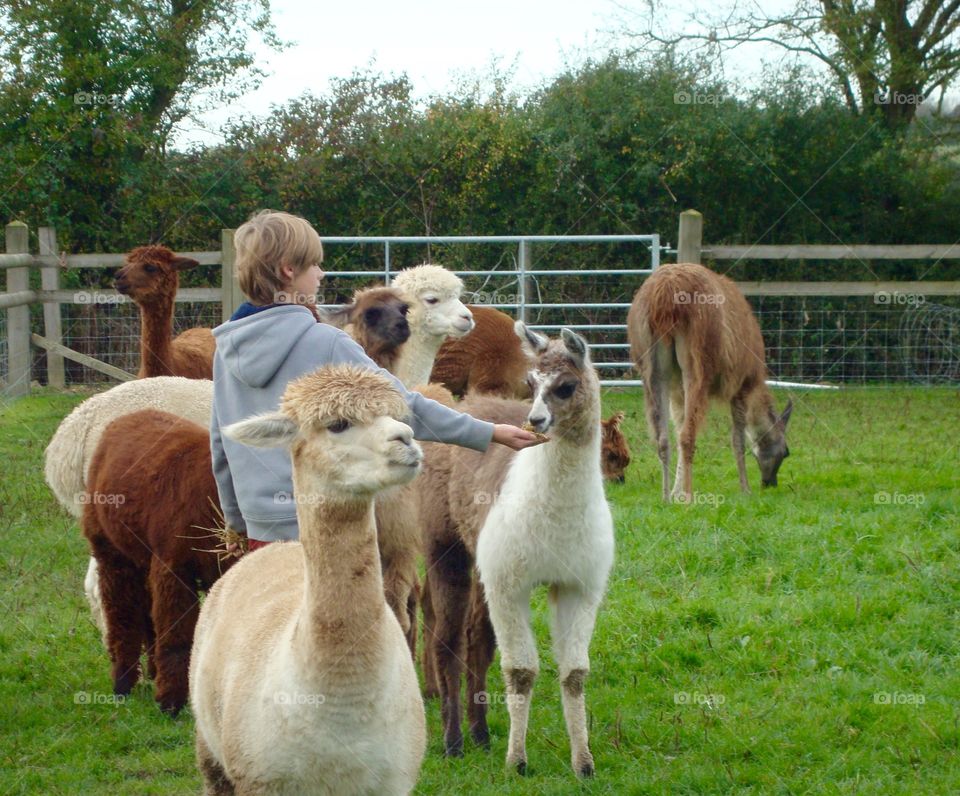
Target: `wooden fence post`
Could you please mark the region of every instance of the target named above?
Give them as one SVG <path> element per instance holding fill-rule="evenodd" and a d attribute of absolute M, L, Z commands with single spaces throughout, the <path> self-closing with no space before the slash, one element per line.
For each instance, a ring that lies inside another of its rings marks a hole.
<path fill-rule="evenodd" d="M 8 377 L 4 395 L 11 398 L 28 395 L 30 390 L 31 373 L 30 326 L 30 305 L 7 308 L 8 366 Z M 15 220 L 6 226 L 6 252 L 12 254 L 29 254 L 29 238 L 27 224 Z M 29 267 L 7 268 L 7 292 L 29 291 Z"/>
<path fill-rule="evenodd" d="M 679 219 L 677 258 L 677 263 L 692 263 L 701 264 L 703 220 L 702 214 L 694 210 L 686 210 L 681 213 Z"/>
<path fill-rule="evenodd" d="M 221 322 L 227 322 L 242 302 L 242 292 L 236 277 L 235 268 L 236 251 L 234 244 L 234 229 L 221 229 L 221 290 L 222 312 Z"/>
<path fill-rule="evenodd" d="M 61 309 L 59 301 L 44 301 L 43 307 L 44 323 L 44 335 L 46 339 L 57 344 L 62 344 L 62 328 Z M 47 385 L 61 390 L 65 385 L 64 359 L 62 355 L 51 350 L 46 350 Z M 40 227 L 38 231 L 39 245 L 39 256 L 47 255 L 56 257 L 58 253 L 55 228 L 51 227 Z M 49 291 L 59 290 L 59 265 L 41 267 L 41 289 Z"/>

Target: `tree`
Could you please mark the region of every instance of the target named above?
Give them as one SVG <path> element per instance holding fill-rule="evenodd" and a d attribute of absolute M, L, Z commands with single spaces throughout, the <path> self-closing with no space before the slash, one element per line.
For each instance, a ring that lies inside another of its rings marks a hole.
<path fill-rule="evenodd" d="M 155 178 L 173 129 L 194 110 L 232 100 L 258 83 L 262 75 L 247 44 L 254 34 L 274 48 L 282 47 L 271 27 L 268 0 L 172 0 L 155 4 L 122 0 L 0 0 L 0 23 L 5 31 L 0 47 L 0 115 L 5 122 L 0 135 L 0 206 L 8 217 L 23 217 L 33 225 L 59 222 L 70 230 L 72 244 L 88 249 L 110 246 L 138 204 L 131 200 L 138 186 Z"/>
<path fill-rule="evenodd" d="M 658 5 L 651 0 L 646 29 L 634 34 L 644 45 L 669 46 L 688 44 L 716 55 L 748 43 L 765 43 L 797 55 L 815 59 L 827 69 L 851 112 L 865 115 L 877 109 L 886 127 L 893 131 L 902 129 L 915 117 L 919 103 L 939 90 L 941 104 L 943 94 L 960 71 L 960 0 L 798 0 L 788 13 L 774 14 L 764 11 L 762 4 L 737 0 L 732 8 L 718 16 L 693 15 L 694 30 L 668 33 L 657 28 Z"/>

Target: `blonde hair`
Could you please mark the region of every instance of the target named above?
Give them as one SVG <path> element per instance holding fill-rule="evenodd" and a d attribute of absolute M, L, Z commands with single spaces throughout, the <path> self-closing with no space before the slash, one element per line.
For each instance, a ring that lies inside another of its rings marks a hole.
<path fill-rule="evenodd" d="M 276 297 L 288 286 L 280 270 L 283 265 L 291 266 L 297 276 L 311 266 L 323 262 L 323 250 L 319 235 L 305 219 L 285 212 L 262 209 L 237 229 L 234 236 L 236 252 L 235 266 L 240 289 L 255 304 L 268 304 L 276 302 Z"/>

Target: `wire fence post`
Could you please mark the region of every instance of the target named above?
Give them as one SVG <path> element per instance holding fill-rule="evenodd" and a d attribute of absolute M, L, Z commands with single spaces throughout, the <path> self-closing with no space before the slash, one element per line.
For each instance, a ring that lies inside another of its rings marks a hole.
<path fill-rule="evenodd" d="M 530 264 L 529 260 L 530 254 L 529 249 L 530 243 L 527 239 L 519 241 L 518 260 L 518 289 L 519 309 L 518 307 L 519 320 L 526 324 L 528 322 L 527 307 L 527 278 L 526 274 L 529 269 Z"/>
<path fill-rule="evenodd" d="M 11 398 L 29 395 L 31 378 L 30 321 L 30 305 L 26 303 L 21 305 L 7 308 L 8 360 L 8 378 L 4 391 L 4 395 Z M 15 220 L 6 226 L 6 253 L 11 254 L 29 254 L 29 236 L 27 224 Z M 29 266 L 7 268 L 7 292 L 11 293 L 29 290 Z"/>
<path fill-rule="evenodd" d="M 62 323 L 60 302 L 55 299 L 43 302 L 44 335 L 48 341 L 62 345 Z M 65 384 L 64 358 L 61 354 L 51 350 L 46 350 L 46 370 L 48 387 L 63 388 Z M 57 244 L 55 227 L 40 227 L 38 231 L 39 255 L 57 257 Z M 41 266 L 41 288 L 45 291 L 57 291 L 59 287 L 59 264 Z"/>
<path fill-rule="evenodd" d="M 703 215 L 695 210 L 687 210 L 680 213 L 679 222 L 677 256 L 677 263 L 701 264 L 702 247 Z"/>
<path fill-rule="evenodd" d="M 385 270 L 384 279 L 385 286 L 390 286 L 391 282 L 391 258 L 390 241 L 384 241 L 384 266 Z"/>

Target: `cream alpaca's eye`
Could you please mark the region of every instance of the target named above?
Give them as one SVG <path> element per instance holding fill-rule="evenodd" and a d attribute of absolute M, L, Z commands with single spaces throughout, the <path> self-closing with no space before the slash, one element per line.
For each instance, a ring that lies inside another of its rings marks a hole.
<path fill-rule="evenodd" d="M 339 420 L 327 426 L 327 430 L 332 433 L 339 434 L 349 429 L 351 425 L 347 420 Z"/>
<path fill-rule="evenodd" d="M 435 297 L 427 297 L 424 299 L 426 303 L 430 305 L 434 305 L 438 303 L 439 299 Z"/>

